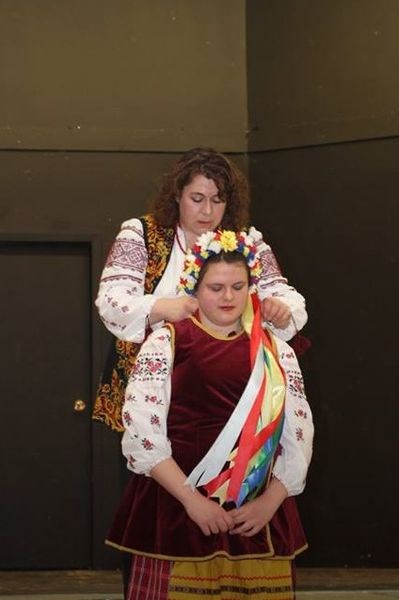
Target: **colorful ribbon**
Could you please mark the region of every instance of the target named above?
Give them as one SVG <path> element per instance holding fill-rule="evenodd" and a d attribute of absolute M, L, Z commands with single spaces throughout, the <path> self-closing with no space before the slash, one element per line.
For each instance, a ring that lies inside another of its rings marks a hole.
<path fill-rule="evenodd" d="M 259 299 L 255 294 L 250 296 L 242 318 L 242 324 L 250 339 L 251 377 L 233 413 L 209 451 L 188 477 L 186 483 L 194 487 L 204 486 L 208 496 L 218 498 L 220 503 L 233 502 L 238 506 L 255 496 L 266 481 L 267 474 L 280 439 L 284 420 L 285 388 L 285 375 L 279 364 L 276 347 L 271 334 L 262 329 Z"/>

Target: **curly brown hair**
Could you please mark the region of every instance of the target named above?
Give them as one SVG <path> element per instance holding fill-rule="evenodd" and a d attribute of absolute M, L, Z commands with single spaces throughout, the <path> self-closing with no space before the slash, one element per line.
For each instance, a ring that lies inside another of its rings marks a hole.
<path fill-rule="evenodd" d="M 183 188 L 190 183 L 196 175 L 202 175 L 214 181 L 218 189 L 220 198 L 226 202 L 226 209 L 220 227 L 226 229 L 237 231 L 249 225 L 249 186 L 246 178 L 236 165 L 225 156 L 211 148 L 204 148 L 198 147 L 185 152 L 181 157 L 164 176 L 157 198 L 151 203 L 151 211 L 158 222 L 164 227 L 173 227 L 179 222 L 179 207 L 176 199 L 180 198 Z"/>

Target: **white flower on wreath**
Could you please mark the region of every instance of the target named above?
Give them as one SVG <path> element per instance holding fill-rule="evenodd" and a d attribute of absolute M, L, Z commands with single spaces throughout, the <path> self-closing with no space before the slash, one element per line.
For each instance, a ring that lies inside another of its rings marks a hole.
<path fill-rule="evenodd" d="M 201 248 L 207 248 L 214 236 L 214 232 L 212 231 L 208 231 L 200 235 L 197 241 L 197 246 L 198 244 Z"/>

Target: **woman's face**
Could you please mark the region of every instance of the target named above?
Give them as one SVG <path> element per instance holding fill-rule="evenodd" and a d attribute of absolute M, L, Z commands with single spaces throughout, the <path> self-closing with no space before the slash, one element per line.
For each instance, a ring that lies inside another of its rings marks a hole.
<path fill-rule="evenodd" d="M 227 334 L 231 331 L 236 329 L 247 302 L 249 285 L 248 280 L 248 271 L 246 265 L 241 262 L 227 263 L 222 261 L 210 264 L 199 284 L 196 292 L 196 296 L 199 304 L 199 311 L 202 322 L 209 327 Z"/>
<path fill-rule="evenodd" d="M 221 223 L 226 207 L 225 201 L 220 198 L 218 189 L 214 181 L 202 175 L 196 175 L 189 184 L 184 187 L 182 191 L 181 196 L 177 201 L 179 205 L 179 222 L 185 234 L 188 245 L 191 246 L 199 235 L 207 231 L 216 229 Z"/>

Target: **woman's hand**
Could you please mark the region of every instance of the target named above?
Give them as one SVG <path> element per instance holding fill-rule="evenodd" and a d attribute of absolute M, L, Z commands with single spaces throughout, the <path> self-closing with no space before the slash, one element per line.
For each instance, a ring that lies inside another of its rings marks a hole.
<path fill-rule="evenodd" d="M 272 325 L 277 328 L 283 329 L 288 326 L 291 316 L 291 310 L 287 304 L 283 301 L 278 298 L 274 297 L 264 298 L 261 304 L 262 316 L 263 320 L 271 322 Z"/>
<path fill-rule="evenodd" d="M 156 481 L 177 499 L 181 503 L 191 520 L 197 524 L 205 535 L 215 534 L 221 532 L 227 532 L 233 525 L 233 519 L 230 513 L 225 511 L 219 504 L 205 497 L 196 489 L 191 489 L 191 487 L 185 484 L 186 476 L 172 457 L 162 461 L 152 468 L 150 475 Z"/>
<path fill-rule="evenodd" d="M 260 531 L 270 521 L 277 510 L 288 494 L 286 488 L 278 479 L 273 477 L 267 489 L 258 497 L 250 501 L 237 509 L 233 509 L 230 513 L 234 521 L 234 527 L 230 529 L 230 534 L 239 534 L 245 537 L 251 537 Z"/>
<path fill-rule="evenodd" d="M 173 298 L 159 298 L 154 304 L 149 316 L 149 320 L 151 325 L 160 321 L 175 322 L 185 319 L 192 315 L 198 309 L 198 302 L 196 298 L 185 296 L 181 296 Z"/>
<path fill-rule="evenodd" d="M 218 503 L 203 496 L 195 490 L 191 493 L 191 497 L 186 498 L 183 504 L 186 511 L 191 520 L 195 522 L 200 528 L 203 534 L 208 536 L 212 534 L 223 533 L 229 531 L 234 524 L 234 522 L 230 512 L 226 512 Z"/>
<path fill-rule="evenodd" d="M 234 527 L 230 529 L 230 534 L 239 534 L 245 537 L 251 537 L 260 531 L 271 519 L 275 511 L 274 510 L 270 503 L 268 503 L 267 498 L 262 495 L 237 509 L 233 509 L 230 513 L 234 521 Z"/>

